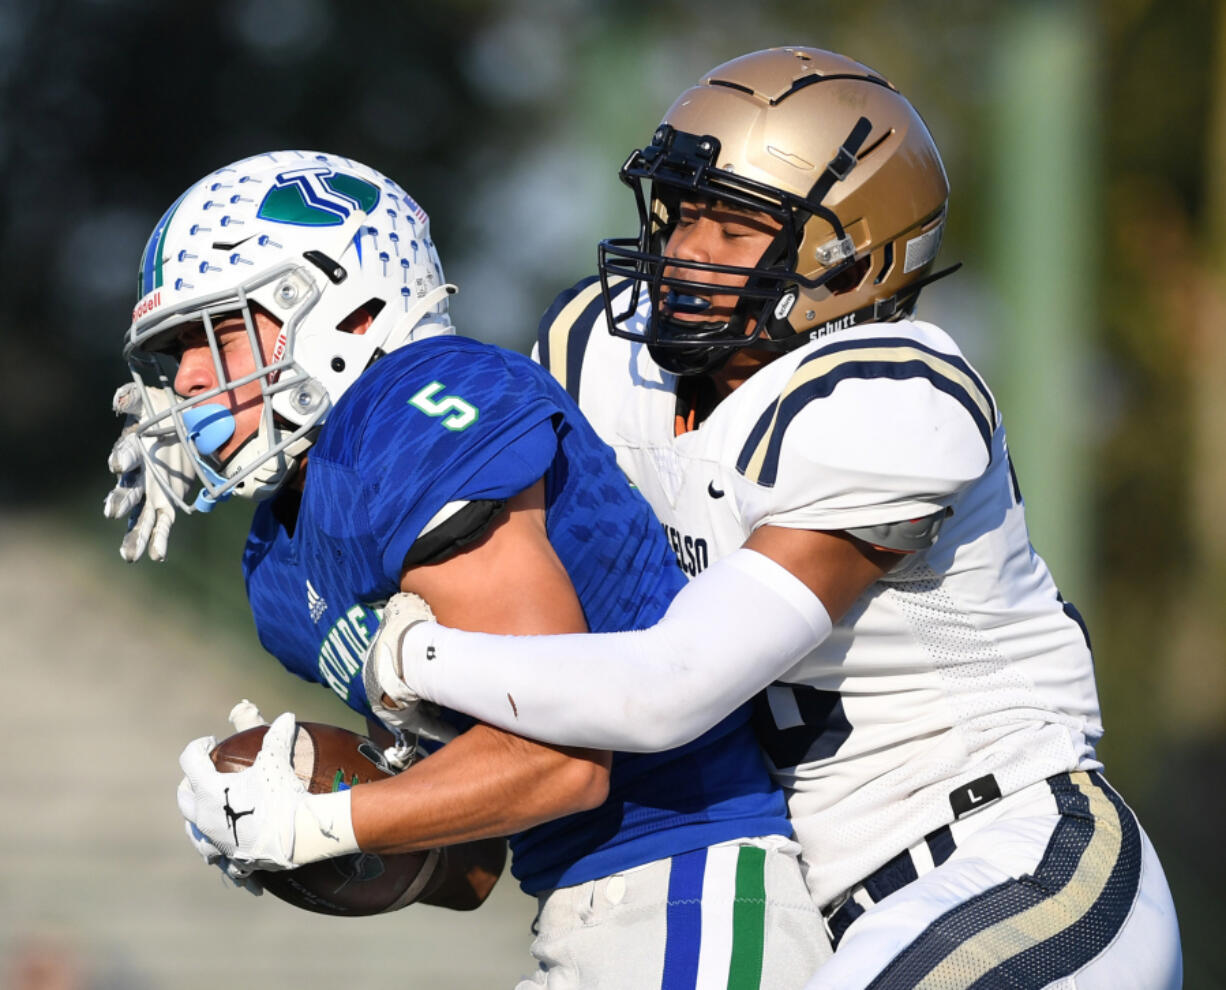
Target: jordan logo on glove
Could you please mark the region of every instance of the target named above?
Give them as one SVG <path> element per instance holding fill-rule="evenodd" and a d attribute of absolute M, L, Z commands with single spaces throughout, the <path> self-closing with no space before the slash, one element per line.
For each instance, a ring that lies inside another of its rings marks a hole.
<path fill-rule="evenodd" d="M 234 837 L 235 845 L 238 846 L 239 842 L 237 835 L 237 822 L 239 818 L 253 814 L 254 808 L 244 811 L 235 811 L 231 806 L 229 802 L 229 788 L 224 788 L 225 801 L 223 809 L 226 819 Z"/>

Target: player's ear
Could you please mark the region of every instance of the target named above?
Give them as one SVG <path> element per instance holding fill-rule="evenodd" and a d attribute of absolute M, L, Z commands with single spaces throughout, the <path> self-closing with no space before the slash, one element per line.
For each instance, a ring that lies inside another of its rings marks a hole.
<path fill-rule="evenodd" d="M 383 301 L 376 299 L 371 299 L 353 311 L 337 325 L 337 331 L 359 335 L 365 334 L 384 305 Z"/>

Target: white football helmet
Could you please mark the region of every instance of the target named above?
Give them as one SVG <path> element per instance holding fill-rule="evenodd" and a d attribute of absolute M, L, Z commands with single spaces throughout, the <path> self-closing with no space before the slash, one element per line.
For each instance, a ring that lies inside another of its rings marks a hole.
<path fill-rule="evenodd" d="M 138 297 L 123 351 L 138 387 L 146 393 L 145 409 L 160 411 L 143 419 L 138 428 L 144 438 L 176 436 L 191 454 L 202 489 L 192 505 L 161 474 L 161 465 L 147 457 L 145 466 L 184 511 L 205 510 L 232 494 L 257 499 L 270 497 L 292 475 L 335 402 L 375 358 L 413 341 L 452 331 L 447 298 L 456 288 L 446 283 L 425 212 L 403 188 L 375 170 L 350 159 L 309 151 L 279 151 L 258 155 L 221 168 L 190 187 L 159 220 L 143 252 L 138 279 Z M 185 400 L 174 392 L 178 338 L 192 324 L 202 325 L 212 351 L 218 387 Z M 233 435 L 234 421 L 226 406 L 210 399 L 255 380 L 260 382 L 263 406 L 259 431 L 223 462 L 214 453 Z M 220 318 L 237 314 L 243 317 L 256 361 L 254 373 L 227 381 L 213 328 Z M 255 304 L 281 324 L 271 356 L 261 361 L 252 309 Z M 340 329 L 359 310 L 375 315 L 365 334 Z"/>

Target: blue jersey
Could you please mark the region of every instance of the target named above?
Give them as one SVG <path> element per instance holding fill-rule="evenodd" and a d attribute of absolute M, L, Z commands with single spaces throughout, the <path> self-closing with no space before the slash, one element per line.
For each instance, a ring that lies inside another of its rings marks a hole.
<path fill-rule="evenodd" d="M 619 631 L 654 625 L 685 580 L 651 510 L 618 469 L 612 451 L 599 440 L 565 392 L 542 369 L 524 357 L 464 338 L 445 336 L 416 343 L 384 357 L 364 373 L 335 406 L 310 453 L 308 478 L 293 528 L 287 528 L 268 502 L 258 507 L 244 557 L 248 594 L 261 644 L 298 676 L 328 685 L 356 711 L 370 715 L 360 676 L 361 656 L 375 633 L 382 604 L 398 590 L 404 560 L 428 522 L 450 502 L 507 499 L 545 478 L 547 535 L 573 583 L 591 631 Z M 764 834 L 791 834 L 782 795 L 769 780 L 747 719 L 747 705 L 687 746 L 661 754 L 614 754 L 609 799 L 601 806 L 511 836 L 512 871 L 527 892 L 574 884 L 729 839 Z"/>

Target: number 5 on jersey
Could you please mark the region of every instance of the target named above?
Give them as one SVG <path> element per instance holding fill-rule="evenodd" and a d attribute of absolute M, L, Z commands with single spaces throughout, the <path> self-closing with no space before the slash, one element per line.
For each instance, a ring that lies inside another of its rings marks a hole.
<path fill-rule="evenodd" d="M 433 418 L 444 417 L 440 424 L 451 431 L 462 431 L 477 420 L 479 412 L 477 408 L 459 396 L 445 395 L 438 399 L 434 397 L 445 387 L 441 382 L 433 381 L 415 394 L 407 403 Z"/>

